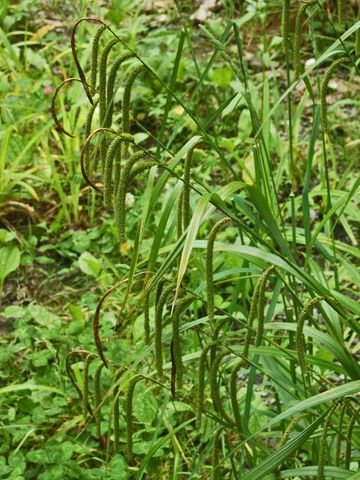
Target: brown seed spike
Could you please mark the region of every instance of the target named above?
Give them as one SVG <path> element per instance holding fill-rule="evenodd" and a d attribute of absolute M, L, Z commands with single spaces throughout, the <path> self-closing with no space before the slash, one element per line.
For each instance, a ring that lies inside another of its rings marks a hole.
<path fill-rule="evenodd" d="M 52 98 L 51 109 L 51 113 L 55 124 L 58 131 L 63 133 L 68 136 L 72 138 L 76 137 L 75 136 L 66 130 L 62 125 L 57 116 L 56 109 L 56 99 L 59 92 L 65 84 L 75 81 L 82 83 L 81 79 L 76 78 L 72 77 L 67 79 L 60 83 L 56 89 Z"/>
<path fill-rule="evenodd" d="M 107 26 L 100 18 L 94 17 L 83 17 L 77 20 L 72 29 L 71 34 L 71 47 L 72 53 L 77 70 L 81 81 L 84 87 L 87 96 L 91 104 L 93 104 L 93 100 L 91 95 L 89 86 L 86 80 L 86 78 L 83 70 L 78 59 L 76 45 L 76 30 L 79 24 L 85 21 L 90 22 L 103 24 L 102 25 L 107 28 Z"/>

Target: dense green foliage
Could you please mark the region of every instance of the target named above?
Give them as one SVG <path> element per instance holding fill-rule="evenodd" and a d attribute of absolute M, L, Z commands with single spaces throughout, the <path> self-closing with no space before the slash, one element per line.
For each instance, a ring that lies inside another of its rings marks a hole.
<path fill-rule="evenodd" d="M 30 0 L 12 5 L 5 1 L 0 8 L 1 86 L 0 215 L 1 367 L 0 376 L 0 479 L 201 479 L 356 478 L 360 460 L 359 397 L 360 390 L 359 341 L 359 209 L 359 55 L 360 9 L 355 1 L 290 1 L 199 2 L 196 7 L 189 2 L 118 0 L 100 8 L 96 2 L 74 8 L 66 2 L 37 2 Z"/>

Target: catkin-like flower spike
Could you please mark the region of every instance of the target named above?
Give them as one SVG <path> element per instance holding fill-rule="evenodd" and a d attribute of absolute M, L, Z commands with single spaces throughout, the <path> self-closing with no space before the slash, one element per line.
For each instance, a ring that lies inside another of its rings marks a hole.
<path fill-rule="evenodd" d="M 182 388 L 183 367 L 181 346 L 180 335 L 180 316 L 183 311 L 187 308 L 196 300 L 195 296 L 191 295 L 186 297 L 182 300 L 177 303 L 174 309 L 172 317 L 172 339 L 173 343 L 174 363 L 176 370 L 176 385 L 178 389 Z"/>
<path fill-rule="evenodd" d="M 325 418 L 324 422 L 323 429 L 320 440 L 319 454 L 318 467 L 317 480 L 325 480 L 324 469 L 327 452 L 327 436 L 328 428 L 330 423 L 331 417 L 334 411 L 338 406 L 338 402 L 336 402 L 330 409 L 328 413 Z"/>
<path fill-rule="evenodd" d="M 96 435 L 99 440 L 101 439 L 101 374 L 104 364 L 100 363 L 97 367 L 95 371 L 94 380 L 94 413 L 96 428 Z"/>
<path fill-rule="evenodd" d="M 133 169 L 131 171 L 129 178 L 129 183 L 138 175 L 142 173 L 147 170 L 151 169 L 153 166 L 157 166 L 158 164 L 158 162 L 154 160 L 153 161 L 149 161 L 143 162 L 133 167 Z"/>
<path fill-rule="evenodd" d="M 125 280 L 123 280 L 116 284 L 108 290 L 102 296 L 99 301 L 94 315 L 93 326 L 93 330 L 94 338 L 98 353 L 105 367 L 108 368 L 108 364 L 104 354 L 104 352 L 102 344 L 99 333 L 100 323 L 99 324 L 101 309 L 103 304 L 107 297 L 121 284 L 125 282 Z"/>
<path fill-rule="evenodd" d="M 163 310 L 167 299 L 169 294 L 173 290 L 175 285 L 171 283 L 163 289 L 157 304 L 156 306 L 155 319 L 155 363 L 158 377 L 161 379 L 163 376 L 163 369 L 162 346 L 162 322 Z"/>
<path fill-rule="evenodd" d="M 315 297 L 306 303 L 300 313 L 297 325 L 296 338 L 296 347 L 298 358 L 298 362 L 303 373 L 306 373 L 307 367 L 306 369 L 305 352 L 305 345 L 303 331 L 305 319 L 314 306 L 321 301 L 324 300 L 324 297 Z"/>
<path fill-rule="evenodd" d="M 354 410 L 351 416 L 346 434 L 346 446 L 345 451 L 344 468 L 349 471 L 351 459 L 352 435 L 355 423 L 357 412 Z"/>
<path fill-rule="evenodd" d="M 246 329 L 244 344 L 242 356 L 246 362 L 249 354 L 249 350 L 252 334 L 252 327 L 258 311 L 258 305 L 260 288 L 261 278 L 257 283 L 253 293 L 252 300 L 250 305 L 250 309 L 247 322 L 247 331 Z"/>
<path fill-rule="evenodd" d="M 301 51 L 300 53 L 302 39 L 303 27 L 306 15 L 306 11 L 309 6 L 317 2 L 317 0 L 310 0 L 301 3 L 296 19 L 295 29 L 294 48 L 294 68 L 296 77 L 298 77 L 302 74 L 303 68 L 301 61 Z"/>
<path fill-rule="evenodd" d="M 230 396 L 232 408 L 237 429 L 240 436 L 243 434 L 243 429 L 240 411 L 237 399 L 237 382 L 238 372 L 240 368 L 244 365 L 244 360 L 239 360 L 232 369 L 230 377 Z"/>
<path fill-rule="evenodd" d="M 71 77 L 61 82 L 55 90 L 54 94 L 52 98 L 51 109 L 51 113 L 57 130 L 62 133 L 72 138 L 76 137 L 75 136 L 66 130 L 58 119 L 56 111 L 56 102 L 57 96 L 60 91 L 65 84 L 76 81 L 82 83 L 81 79 Z"/>
<path fill-rule="evenodd" d="M 356 33 L 355 34 L 355 53 L 356 57 L 359 57 L 360 55 L 360 29 L 357 29 Z M 360 19 L 360 2 L 358 8 L 358 13 L 357 18 L 359 22 Z"/>
<path fill-rule="evenodd" d="M 345 0 L 337 0 L 337 1 L 338 19 L 340 23 L 344 23 L 345 17 Z"/>
<path fill-rule="evenodd" d="M 212 339 L 210 351 L 210 365 L 212 365 L 215 358 L 218 344 L 218 339 L 220 331 L 223 327 L 225 323 L 230 319 L 226 318 L 225 318 L 216 323 L 212 336 Z"/>
<path fill-rule="evenodd" d="M 215 411 L 219 413 L 228 424 L 232 426 L 236 423 L 232 420 L 226 412 L 223 406 L 221 399 L 218 381 L 218 370 L 221 360 L 230 353 L 226 350 L 225 352 L 221 352 L 217 354 L 212 365 L 210 367 L 210 374 L 209 376 L 211 392 L 213 403 L 213 407 Z"/>
<path fill-rule="evenodd" d="M 90 85 L 90 92 L 93 97 L 96 92 L 97 75 L 98 63 L 98 57 L 99 43 L 102 33 L 106 30 L 106 26 L 101 26 L 94 35 L 92 44 L 91 55 L 92 62 L 91 62 Z"/>
<path fill-rule="evenodd" d="M 107 85 L 107 65 L 108 57 L 113 47 L 118 43 L 118 39 L 114 39 L 109 42 L 104 48 L 100 57 L 99 68 L 99 107 L 100 127 L 106 127 L 105 122 L 106 111 L 107 105 L 107 93 L 106 89 Z"/>
<path fill-rule="evenodd" d="M 99 18 L 93 17 L 83 17 L 78 20 L 74 25 L 71 32 L 71 48 L 74 61 L 80 78 L 87 96 L 92 105 L 93 101 L 89 86 L 86 80 L 86 78 L 78 59 L 76 45 L 76 32 L 78 25 L 84 21 L 94 23 L 98 23 L 102 24 L 107 29 L 107 25 Z"/>
<path fill-rule="evenodd" d="M 112 122 L 113 110 L 114 105 L 115 89 L 114 90 L 115 84 L 116 74 L 123 63 L 127 60 L 134 57 L 136 55 L 132 52 L 125 52 L 120 55 L 115 62 L 111 68 L 108 78 L 107 85 L 107 108 L 105 124 L 106 126 L 110 127 Z"/>
<path fill-rule="evenodd" d="M 219 463 L 220 463 L 221 441 L 222 426 L 215 431 L 213 443 L 212 460 L 212 479 L 215 480 L 222 480 L 223 477 Z"/>
<path fill-rule="evenodd" d="M 120 178 L 119 186 L 116 192 L 115 213 L 115 223 L 117 227 L 119 243 L 123 241 L 125 237 L 126 204 L 126 193 L 132 168 L 136 162 L 143 158 L 147 154 L 143 151 L 139 151 L 132 155 L 125 163 Z"/>
<path fill-rule="evenodd" d="M 120 437 L 120 428 L 119 405 L 119 386 L 115 384 L 117 384 L 120 378 L 123 368 L 124 367 L 120 367 L 115 373 L 114 378 L 114 382 L 115 386 L 113 392 L 113 411 L 114 433 L 114 447 L 115 455 L 119 451 Z"/>
<path fill-rule="evenodd" d="M 183 188 L 182 188 L 179 195 L 177 206 L 176 220 L 176 224 L 177 238 L 179 239 L 181 236 L 183 232 Z"/>
<path fill-rule="evenodd" d="M 192 158 L 194 149 L 201 143 L 203 142 L 203 139 L 200 137 L 185 156 L 184 163 L 184 167 L 183 178 L 184 182 L 182 194 L 183 200 L 183 230 L 186 230 L 190 222 L 190 176 L 192 164 Z"/>
<path fill-rule="evenodd" d="M 112 179 L 114 158 L 123 140 L 122 136 L 117 136 L 111 143 L 107 151 L 105 162 L 104 181 L 104 201 L 105 207 L 110 208 L 112 205 L 113 194 L 113 190 Z"/>
<path fill-rule="evenodd" d="M 205 390 L 205 380 L 206 358 L 209 351 L 213 347 L 213 342 L 208 345 L 204 347 L 201 353 L 199 360 L 199 364 L 198 379 L 197 388 L 196 411 L 196 422 L 197 428 L 200 428 L 202 419 L 204 402 Z"/>
<path fill-rule="evenodd" d="M 73 356 L 81 356 L 85 354 L 89 354 L 92 353 L 86 350 L 79 349 L 75 349 L 77 350 L 73 350 L 66 355 L 66 359 L 65 361 L 66 369 L 67 373 L 71 382 L 78 394 L 81 400 L 83 396 L 83 392 L 77 383 L 74 373 L 71 366 L 71 363 Z"/>
<path fill-rule="evenodd" d="M 86 120 L 85 127 L 85 138 L 87 138 L 91 133 L 93 119 L 95 111 L 98 105 L 98 100 L 96 100 L 90 107 Z M 90 153 L 88 149 L 87 149 L 85 157 L 85 163 L 84 161 L 85 170 L 87 170 L 89 166 L 90 162 Z"/>
<path fill-rule="evenodd" d="M 86 356 L 84 363 L 84 370 L 83 391 L 82 399 L 83 401 L 83 412 L 84 420 L 86 421 L 88 412 L 92 412 L 89 402 L 89 368 L 90 364 L 94 357 L 94 354 L 90 353 Z"/>
<path fill-rule="evenodd" d="M 132 406 L 134 390 L 136 385 L 141 379 L 141 375 L 135 375 L 130 381 L 126 396 L 126 408 L 125 406 L 126 412 L 126 448 L 127 460 L 130 465 L 133 463 L 133 425 L 132 410 Z"/>
<path fill-rule="evenodd" d="M 255 340 L 255 346 L 258 347 L 260 346 L 262 339 L 264 326 L 264 322 L 265 298 L 266 283 L 270 274 L 274 271 L 275 267 L 271 265 L 262 275 L 260 279 L 259 295 L 258 302 L 258 322 Z"/>
<path fill-rule="evenodd" d="M 155 294 L 155 303 L 156 309 L 158 304 L 164 287 L 167 281 L 165 278 L 161 278 L 157 284 Z"/>
<path fill-rule="evenodd" d="M 108 149 L 105 160 L 104 179 L 104 200 L 105 206 L 109 208 L 112 206 L 113 194 L 113 189 L 115 192 L 115 196 L 118 189 L 115 178 L 114 179 L 114 190 L 112 183 L 113 176 L 115 177 L 115 170 L 117 175 L 121 169 L 121 165 L 118 165 L 114 170 L 114 160 L 115 156 L 119 150 L 121 143 L 125 141 L 132 141 L 133 137 L 130 135 L 124 134 L 120 134 L 113 140 Z"/>
<path fill-rule="evenodd" d="M 149 310 L 150 306 L 149 303 L 150 299 L 150 295 L 148 291 L 144 296 L 143 303 L 144 323 L 144 341 L 147 346 L 150 342 L 150 319 Z"/>
<path fill-rule="evenodd" d="M 206 273 L 207 295 L 207 311 L 208 319 L 210 327 L 213 331 L 215 323 L 214 314 L 214 298 L 215 294 L 214 290 L 213 273 L 213 256 L 214 244 L 216 236 L 218 232 L 222 227 L 225 224 L 230 220 L 227 216 L 218 221 L 212 228 L 209 234 L 207 243 L 206 256 Z"/>
<path fill-rule="evenodd" d="M 149 316 L 150 302 L 150 293 L 151 292 L 147 291 L 144 296 L 144 330 L 145 344 L 149 344 L 150 340 L 150 320 Z M 164 285 L 166 282 L 166 280 L 162 279 L 158 282 L 156 289 L 155 296 L 155 306 L 157 305 Z M 133 170 L 133 172 L 136 168 L 136 166 Z"/>
<path fill-rule="evenodd" d="M 322 127 L 324 132 L 328 131 L 327 107 L 327 98 L 328 85 L 332 75 L 335 70 L 337 66 L 343 63 L 350 62 L 350 57 L 341 57 L 334 61 L 330 66 L 326 72 L 321 86 L 321 111 Z"/>
<path fill-rule="evenodd" d="M 290 51 L 290 38 L 289 33 L 290 11 L 290 0 L 283 0 L 282 6 L 281 29 L 281 33 L 283 42 L 282 45 L 284 53 L 288 58 Z"/>
<path fill-rule="evenodd" d="M 337 428 L 335 447 L 335 466 L 339 466 L 340 464 L 341 443 L 342 438 L 342 434 L 343 422 L 346 404 L 343 401 L 340 408 L 338 423 Z"/>
<path fill-rule="evenodd" d="M 104 132 L 109 132 L 114 134 L 118 134 L 114 130 L 107 128 L 98 128 L 89 135 L 86 139 L 82 147 L 80 157 L 80 164 L 82 175 L 85 181 L 89 186 L 98 191 L 101 191 L 101 189 L 91 181 L 87 173 L 86 167 L 86 163 L 87 153 L 88 146 L 91 140 L 96 134 Z"/>
<path fill-rule="evenodd" d="M 139 74 L 146 69 L 142 64 L 134 66 L 130 67 L 126 73 L 126 78 L 123 96 L 122 111 L 123 109 L 122 125 L 122 129 L 123 133 L 130 133 L 130 106 L 131 92 L 133 84 L 138 74 Z"/>
<path fill-rule="evenodd" d="M 308 417 L 311 414 L 307 413 L 304 413 L 293 419 L 288 426 L 285 431 L 278 445 L 277 449 L 279 449 L 284 446 L 287 442 L 289 438 L 290 433 L 291 433 L 299 422 L 304 418 Z"/>

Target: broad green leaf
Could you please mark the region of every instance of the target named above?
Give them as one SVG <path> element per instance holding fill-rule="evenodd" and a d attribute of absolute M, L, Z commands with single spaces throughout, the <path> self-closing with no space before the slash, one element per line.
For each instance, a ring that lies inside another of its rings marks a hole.
<path fill-rule="evenodd" d="M 97 277 L 99 276 L 102 266 L 101 261 L 95 257 L 90 253 L 86 251 L 79 256 L 78 263 L 79 267 L 85 274 Z"/>
<path fill-rule="evenodd" d="M 189 260 L 198 231 L 203 219 L 210 198 L 210 194 L 206 194 L 201 197 L 198 202 L 195 209 L 187 231 L 179 267 L 177 281 L 176 286 L 176 290 L 174 298 L 173 305 L 174 306 L 178 295 L 181 283 L 186 271 Z"/>
<path fill-rule="evenodd" d="M 291 469 L 281 471 L 279 474 L 279 478 L 284 479 L 295 477 L 305 478 L 308 477 L 317 477 L 318 467 L 317 465 L 315 466 L 308 466 Z M 325 477 L 330 477 L 333 479 L 345 480 L 346 479 L 351 479 L 355 480 L 356 475 L 360 478 L 360 474 L 355 474 L 352 477 L 353 472 L 342 468 L 330 466 L 325 466 L 324 471 Z"/>
<path fill-rule="evenodd" d="M 6 394 L 14 392 L 27 390 L 36 391 L 47 391 L 61 395 L 65 397 L 66 396 L 65 392 L 64 392 L 57 388 L 45 385 L 41 385 L 30 383 L 24 383 L 22 384 L 15 384 L 0 388 L 0 395 L 2 394 Z"/>
<path fill-rule="evenodd" d="M 18 248 L 14 245 L 7 245 L 0 248 L 0 286 L 9 274 L 18 268 L 20 261 L 20 252 Z"/>

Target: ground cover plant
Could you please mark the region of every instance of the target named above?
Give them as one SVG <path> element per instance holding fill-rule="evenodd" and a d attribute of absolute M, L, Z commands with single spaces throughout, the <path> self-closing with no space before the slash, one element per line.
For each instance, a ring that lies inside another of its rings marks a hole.
<path fill-rule="evenodd" d="M 62 22 L 54 14 L 56 2 L 49 9 L 50 23 L 29 35 L 28 24 L 36 3 L 3 7 L 1 41 L 8 54 L 5 74 L 26 86 L 29 78 L 42 88 L 42 96 L 25 118 L 20 106 L 27 105 L 27 96 L 16 102 L 17 90 L 2 84 L 5 100 L 2 114 L 0 276 L 2 298 L 0 472 L 3 478 L 216 479 L 359 478 L 359 310 L 358 298 L 359 178 L 358 174 L 360 14 L 357 2 L 315 1 L 201 2 L 195 6 L 186 2 L 117 2 L 102 6 L 64 7 Z M 43 45 L 37 41 L 50 33 L 52 38 Z"/>

